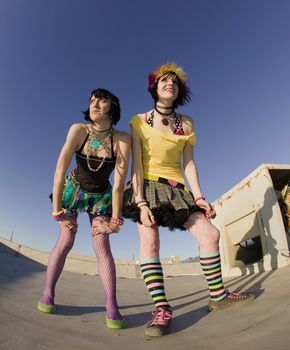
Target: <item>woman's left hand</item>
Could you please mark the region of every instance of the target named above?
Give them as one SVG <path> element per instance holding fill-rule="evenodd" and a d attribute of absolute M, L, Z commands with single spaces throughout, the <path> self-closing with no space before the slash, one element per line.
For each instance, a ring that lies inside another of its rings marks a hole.
<path fill-rule="evenodd" d="M 212 204 L 207 203 L 205 200 L 201 199 L 194 203 L 199 207 L 205 210 L 205 214 L 208 219 L 215 218 L 216 214 L 216 213 L 214 209 L 211 205 Z"/>
<path fill-rule="evenodd" d="M 120 226 L 119 226 L 115 224 L 110 222 L 109 224 L 110 230 L 111 228 L 112 233 L 118 233 L 120 229 Z"/>
<path fill-rule="evenodd" d="M 119 231 L 119 227 L 113 227 L 113 225 L 107 220 L 102 219 L 104 218 L 99 217 L 95 217 L 92 222 L 91 232 L 93 237 L 94 236 L 100 234 L 107 234 L 116 233 Z"/>

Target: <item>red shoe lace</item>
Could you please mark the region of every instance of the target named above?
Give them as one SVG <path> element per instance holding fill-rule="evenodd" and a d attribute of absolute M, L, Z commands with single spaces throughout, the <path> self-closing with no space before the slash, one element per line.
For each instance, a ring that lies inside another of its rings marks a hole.
<path fill-rule="evenodd" d="M 151 325 L 166 326 L 168 325 L 168 323 L 172 317 L 172 312 L 169 310 L 164 309 L 160 307 L 151 313 L 154 315 L 152 322 L 151 320 Z"/>
<path fill-rule="evenodd" d="M 232 292 L 228 292 L 230 291 L 226 290 L 228 300 L 229 299 L 244 299 L 248 297 L 248 295 L 244 293 Z"/>

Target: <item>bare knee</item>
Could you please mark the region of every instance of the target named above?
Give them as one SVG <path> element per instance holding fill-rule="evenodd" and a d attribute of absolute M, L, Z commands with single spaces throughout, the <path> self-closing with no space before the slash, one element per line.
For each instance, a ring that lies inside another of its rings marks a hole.
<path fill-rule="evenodd" d="M 185 228 L 189 231 L 200 241 L 205 240 L 210 243 L 214 243 L 219 242 L 220 234 L 219 230 L 209 221 L 203 213 L 199 212 L 192 214 L 184 225 Z"/>
<path fill-rule="evenodd" d="M 210 226 L 212 226 L 209 233 L 212 241 L 215 242 L 219 242 L 220 237 L 220 233 L 218 229 L 213 225 Z"/>

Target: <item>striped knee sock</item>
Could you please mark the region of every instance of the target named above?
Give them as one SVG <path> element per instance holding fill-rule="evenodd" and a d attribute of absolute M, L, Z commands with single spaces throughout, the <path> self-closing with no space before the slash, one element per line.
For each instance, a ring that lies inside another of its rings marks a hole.
<path fill-rule="evenodd" d="M 149 259 L 144 259 L 140 261 L 140 265 L 142 274 L 148 290 L 154 302 L 155 307 L 164 306 L 169 306 L 165 293 L 163 273 L 162 267 L 159 258 L 151 258 Z"/>
<path fill-rule="evenodd" d="M 210 299 L 214 301 L 218 301 L 223 299 L 226 295 L 226 293 L 223 284 L 221 268 L 221 261 L 219 251 L 209 253 L 204 253 L 200 254 L 200 263 L 205 276 L 208 283 L 210 294 Z"/>

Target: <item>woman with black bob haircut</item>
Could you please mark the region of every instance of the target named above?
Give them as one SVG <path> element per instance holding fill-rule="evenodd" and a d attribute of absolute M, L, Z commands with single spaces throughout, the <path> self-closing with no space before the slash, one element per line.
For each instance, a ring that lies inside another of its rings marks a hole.
<path fill-rule="evenodd" d="M 94 97 L 109 99 L 111 102 L 111 108 L 110 112 L 111 120 L 112 125 L 116 125 L 119 122 L 120 118 L 120 112 L 121 114 L 119 99 L 109 91 L 108 90 L 99 88 L 99 89 L 94 90 L 91 92 L 91 96 L 96 96 Z M 87 110 L 83 112 L 85 116 L 85 120 L 92 122 L 91 118 L 90 117 L 90 112 L 89 107 Z"/>
<path fill-rule="evenodd" d="M 78 226 L 77 219 L 79 213 L 84 212 L 88 214 L 91 226 L 92 242 L 96 255 L 99 274 L 106 300 L 106 324 L 108 328 L 118 329 L 125 328 L 127 323 L 125 318 L 120 314 L 116 296 L 116 276 L 115 265 L 110 246 L 109 238 L 111 233 L 117 233 L 123 223 L 121 214 L 124 186 L 126 177 L 131 143 L 130 135 L 112 128 L 120 119 L 120 106 L 118 98 L 106 89 L 97 89 L 92 91 L 89 102 L 89 108 L 84 112 L 85 118 L 89 123 L 84 124 L 80 123 L 74 124 L 69 129 L 66 140 L 58 158 L 54 178 L 52 199 L 53 205 L 52 218 L 58 222 L 60 229 L 60 234 L 57 242 L 50 255 L 47 268 L 45 289 L 37 306 L 39 311 L 46 313 L 53 313 L 57 312 L 54 300 L 56 284 L 64 266 L 67 255 L 73 246 Z M 70 163 L 74 154 L 77 167 L 65 176 Z M 114 185 L 110 184 L 109 177 L 114 170 Z"/>

